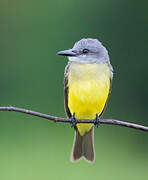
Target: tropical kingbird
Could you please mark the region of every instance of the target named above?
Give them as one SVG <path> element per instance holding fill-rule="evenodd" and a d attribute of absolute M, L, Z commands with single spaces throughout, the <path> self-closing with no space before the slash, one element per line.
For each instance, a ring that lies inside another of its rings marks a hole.
<path fill-rule="evenodd" d="M 66 50 L 58 52 L 58 55 L 68 56 L 68 63 L 65 69 L 64 80 L 65 104 L 65 108 L 67 116 L 73 121 L 75 119 L 95 119 L 98 124 L 99 122 L 99 118 L 103 112 L 111 89 L 111 85 L 113 76 L 113 69 L 110 63 L 108 52 L 105 47 L 101 43 L 101 42 L 96 39 L 86 38 L 87 39 L 82 39 L 74 44 L 73 48 Z M 71 160 L 75 161 L 83 157 L 90 162 L 94 162 L 94 131 L 93 124 L 89 123 L 77 123 L 75 126 L 75 135 L 73 147 L 72 149 Z"/>

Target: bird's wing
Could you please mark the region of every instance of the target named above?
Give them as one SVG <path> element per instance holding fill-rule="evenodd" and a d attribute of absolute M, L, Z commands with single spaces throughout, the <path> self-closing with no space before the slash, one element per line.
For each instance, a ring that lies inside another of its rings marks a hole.
<path fill-rule="evenodd" d="M 109 63 L 110 70 L 111 70 L 110 83 L 110 87 L 107 100 L 103 109 L 100 115 L 98 116 L 101 117 L 104 112 L 106 108 L 107 102 L 111 93 L 112 89 L 112 85 L 113 75 L 113 69 L 111 65 Z"/>
<path fill-rule="evenodd" d="M 65 68 L 64 77 L 64 103 L 65 111 L 67 115 L 67 116 L 69 119 L 72 115 L 69 108 L 68 107 L 68 77 L 69 65 L 70 67 L 69 62 Z"/>

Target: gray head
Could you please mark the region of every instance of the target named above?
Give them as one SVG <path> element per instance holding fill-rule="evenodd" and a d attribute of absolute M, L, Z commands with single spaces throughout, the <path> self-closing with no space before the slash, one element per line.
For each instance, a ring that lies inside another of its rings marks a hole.
<path fill-rule="evenodd" d="M 82 39 L 74 44 L 73 48 L 71 49 L 66 50 L 58 52 L 57 54 L 59 55 L 68 56 L 69 61 L 72 61 L 80 63 L 87 63 L 104 62 L 108 62 L 109 64 L 109 57 L 108 52 L 105 47 L 101 44 L 101 42 L 96 39 L 86 38 L 88 39 Z"/>

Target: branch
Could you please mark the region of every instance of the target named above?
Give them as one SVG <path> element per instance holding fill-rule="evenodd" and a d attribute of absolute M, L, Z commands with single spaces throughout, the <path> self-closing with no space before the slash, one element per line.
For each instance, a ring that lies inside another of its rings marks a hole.
<path fill-rule="evenodd" d="M 0 107 L 0 111 L 12 111 L 28 114 L 34 116 L 40 117 L 46 119 L 51 120 L 55 122 L 58 122 L 71 123 L 71 120 L 70 119 L 58 117 L 45 114 L 37 112 L 34 111 L 21 108 L 13 107 Z M 144 131 L 148 131 L 148 127 L 132 123 L 126 122 L 121 121 L 112 119 L 101 119 L 100 122 L 102 124 L 106 124 L 122 126 L 136 129 Z M 94 120 L 88 119 L 81 120 L 83 119 L 79 120 L 77 120 L 76 123 L 94 123 Z"/>

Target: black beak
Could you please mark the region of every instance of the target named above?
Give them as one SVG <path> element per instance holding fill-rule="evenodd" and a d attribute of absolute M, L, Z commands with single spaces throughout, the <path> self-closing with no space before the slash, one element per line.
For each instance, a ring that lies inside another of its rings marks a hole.
<path fill-rule="evenodd" d="M 66 50 L 57 52 L 57 55 L 68 56 L 76 56 L 77 54 L 73 49 L 70 49 Z"/>

